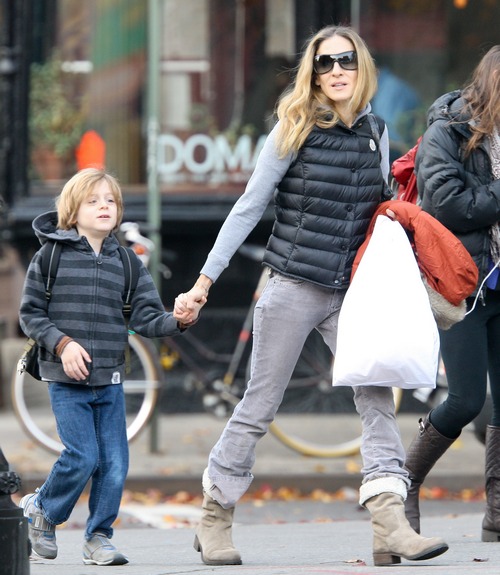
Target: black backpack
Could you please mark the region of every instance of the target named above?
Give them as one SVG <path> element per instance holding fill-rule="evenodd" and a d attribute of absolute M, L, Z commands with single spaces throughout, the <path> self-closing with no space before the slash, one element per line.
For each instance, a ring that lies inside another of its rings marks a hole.
<path fill-rule="evenodd" d="M 131 312 L 131 301 L 137 285 L 140 273 L 140 268 L 138 259 L 132 248 L 126 247 L 120 245 L 119 250 L 123 265 L 125 277 L 125 290 L 123 294 L 123 315 L 128 322 Z M 42 255 L 41 266 L 42 276 L 44 277 L 46 290 L 45 294 L 48 301 L 51 299 L 52 291 L 52 287 L 56 277 L 62 246 L 60 242 L 49 240 L 41 247 Z"/>
<path fill-rule="evenodd" d="M 132 248 L 126 247 L 120 245 L 119 250 L 123 265 L 125 278 L 125 290 L 123 294 L 123 313 L 127 327 L 132 309 L 131 301 L 137 285 L 140 273 L 140 267 L 138 259 Z M 52 287 L 56 277 L 62 246 L 60 242 L 49 240 L 42 246 L 41 251 L 42 255 L 41 266 L 42 275 L 45 281 L 45 294 L 48 302 L 50 301 L 52 293 Z M 38 380 L 40 380 L 40 375 L 38 367 L 38 345 L 33 338 L 28 338 L 24 348 L 23 354 L 18 362 L 17 370 L 20 375 L 25 371 Z M 125 351 L 126 367 L 126 373 L 130 373 L 130 350 L 128 344 Z"/>

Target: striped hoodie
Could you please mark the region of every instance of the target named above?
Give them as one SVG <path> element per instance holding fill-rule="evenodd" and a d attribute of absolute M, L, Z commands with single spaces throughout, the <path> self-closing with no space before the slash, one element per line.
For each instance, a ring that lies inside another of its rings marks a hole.
<path fill-rule="evenodd" d="M 93 385 L 97 386 L 123 382 L 125 367 L 125 351 L 128 335 L 122 310 L 125 285 L 125 277 L 117 239 L 113 234 L 104 239 L 101 252 L 96 255 L 86 238 L 73 229 L 67 231 L 57 229 L 57 212 L 48 212 L 37 217 L 33 222 L 33 228 L 42 246 L 48 239 L 62 243 L 62 247 L 57 276 L 54 282 L 50 302 L 46 300 L 44 279 L 41 272 L 41 251 L 35 254 L 28 268 L 20 304 L 20 325 L 25 334 L 37 341 L 40 347 L 39 361 L 41 378 L 51 381 Z M 140 274 L 136 290 L 132 300 L 132 311 L 129 323 L 130 329 L 148 338 L 169 336 L 182 333 L 171 312 L 166 312 L 152 278 L 144 265 L 140 261 Z M 65 374 L 59 357 L 55 355 L 55 347 L 65 335 L 70 336 L 87 350 L 93 361 L 88 367 L 90 373 L 86 381 L 75 381 Z"/>

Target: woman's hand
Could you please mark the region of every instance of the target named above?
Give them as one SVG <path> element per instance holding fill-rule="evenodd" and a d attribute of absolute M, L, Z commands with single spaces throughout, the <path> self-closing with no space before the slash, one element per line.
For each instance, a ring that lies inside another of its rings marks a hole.
<path fill-rule="evenodd" d="M 174 311 L 173 312 L 174 318 L 182 324 L 187 326 L 193 323 L 197 320 L 200 311 L 207 301 L 207 291 L 204 287 L 195 285 L 189 292 L 180 294 L 175 299 Z"/>

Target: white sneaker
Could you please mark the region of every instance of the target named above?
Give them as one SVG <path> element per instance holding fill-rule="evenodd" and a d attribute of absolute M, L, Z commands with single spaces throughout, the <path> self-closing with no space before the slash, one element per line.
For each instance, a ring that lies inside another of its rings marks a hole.
<path fill-rule="evenodd" d="M 114 565 L 123 565 L 128 563 L 128 558 L 117 550 L 115 546 L 110 541 L 106 536 L 100 533 L 94 533 L 90 539 L 84 542 L 83 549 L 83 562 L 87 565 L 97 565 L 101 566 Z"/>
<path fill-rule="evenodd" d="M 56 559 L 58 551 L 56 541 L 55 528 L 56 526 L 48 522 L 43 515 L 42 511 L 37 502 L 37 493 L 33 493 L 24 496 L 21 500 L 19 505 L 23 510 L 24 516 L 28 518 L 28 530 L 33 554 L 42 558 L 49 559 Z"/>

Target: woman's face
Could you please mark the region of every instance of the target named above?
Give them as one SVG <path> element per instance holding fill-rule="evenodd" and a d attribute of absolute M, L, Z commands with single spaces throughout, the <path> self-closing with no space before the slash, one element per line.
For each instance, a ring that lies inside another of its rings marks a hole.
<path fill-rule="evenodd" d="M 322 74 L 316 73 L 315 83 L 332 102 L 336 110 L 342 115 L 342 110 L 346 110 L 355 90 L 358 76 L 358 70 L 347 70 L 341 67 L 339 63 L 335 61 L 331 70 Z M 335 35 L 325 40 L 319 44 L 316 55 L 338 55 L 347 52 L 354 51 L 354 47 L 350 40 L 341 36 Z"/>

